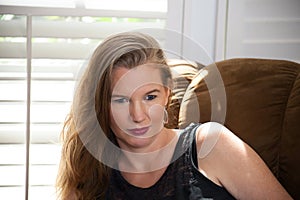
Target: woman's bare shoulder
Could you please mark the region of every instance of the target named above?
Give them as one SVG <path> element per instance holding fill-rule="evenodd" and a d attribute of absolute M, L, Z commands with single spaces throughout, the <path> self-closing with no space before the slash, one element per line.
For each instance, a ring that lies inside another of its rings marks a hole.
<path fill-rule="evenodd" d="M 271 172 L 264 162 L 254 150 L 231 131 L 221 124 L 213 122 L 205 123 L 198 128 L 197 133 L 197 147 L 199 170 L 204 172 L 222 186 L 226 188 L 232 195 L 239 199 L 262 199 L 267 197 L 271 199 L 291 199 L 291 198 Z"/>

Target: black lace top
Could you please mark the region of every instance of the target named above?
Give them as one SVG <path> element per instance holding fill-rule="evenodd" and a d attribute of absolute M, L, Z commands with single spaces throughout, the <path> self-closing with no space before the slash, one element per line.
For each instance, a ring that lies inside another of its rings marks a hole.
<path fill-rule="evenodd" d="M 189 199 L 187 200 L 210 199 L 234 199 L 224 188 L 217 185 L 207 178 L 201 173 L 198 171 L 197 164 L 197 153 L 195 139 L 195 131 L 200 124 L 192 124 L 182 131 L 175 149 L 174 156 L 179 153 L 182 155 L 168 166 L 161 178 L 152 186 L 148 188 L 140 188 L 132 185 L 126 181 L 118 170 L 113 170 L 110 182 L 106 196 L 106 199 L 111 200 L 176 200 L 174 199 L 182 200 Z"/>

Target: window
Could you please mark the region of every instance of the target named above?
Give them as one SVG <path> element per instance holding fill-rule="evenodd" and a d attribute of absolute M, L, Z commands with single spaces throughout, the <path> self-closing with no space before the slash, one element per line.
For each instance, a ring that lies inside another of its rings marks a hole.
<path fill-rule="evenodd" d="M 225 58 L 244 57 L 250 57 L 288 60 L 296 62 L 300 62 L 300 1 L 290 0 L 283 1 L 277 0 L 230 0 L 228 4 L 227 13 L 227 27 L 225 53 Z"/>
<path fill-rule="evenodd" d="M 93 50 L 104 38 L 113 33 L 143 28 L 164 28 L 166 22 L 167 0 L 103 1 L 87 1 L 83 2 L 67 0 L 61 1 L 49 1 L 49 5 L 44 4 L 40 5 L 35 1 L 12 1 L 1 5 L 0 10 L 0 156 L 0 197 L 6 199 L 51 199 L 55 199 L 55 189 L 53 185 L 55 181 L 60 154 L 59 135 L 62 128 L 62 124 L 70 108 L 71 103 L 78 75 Z M 158 37 L 163 44 L 165 36 L 162 35 Z"/>

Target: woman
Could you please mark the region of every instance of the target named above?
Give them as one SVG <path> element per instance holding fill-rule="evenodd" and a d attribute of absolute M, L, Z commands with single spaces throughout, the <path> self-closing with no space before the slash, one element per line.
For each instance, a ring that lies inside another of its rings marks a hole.
<path fill-rule="evenodd" d="M 60 199 L 206 199 L 292 199 L 278 182 L 264 163 L 252 149 L 222 125 L 213 122 L 202 124 L 192 124 L 183 130 L 174 130 L 165 128 L 164 123 L 168 121 L 166 111 L 172 91 L 172 77 L 163 53 L 158 44 L 152 37 L 144 34 L 131 32 L 118 34 L 107 38 L 95 51 L 83 76 L 76 92 L 71 112 L 66 122 L 62 133 L 63 147 L 57 183 Z"/>

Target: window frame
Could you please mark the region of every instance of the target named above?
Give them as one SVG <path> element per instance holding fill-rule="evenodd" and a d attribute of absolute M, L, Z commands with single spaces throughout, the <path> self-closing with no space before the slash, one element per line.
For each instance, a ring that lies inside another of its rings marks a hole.
<path fill-rule="evenodd" d="M 30 181 L 30 176 L 29 175 L 31 162 L 30 164 L 31 132 L 32 132 L 31 128 L 32 124 L 31 122 L 32 100 L 32 82 L 34 79 L 32 76 L 32 62 L 33 58 L 32 53 L 32 35 L 33 17 L 38 16 L 58 16 L 81 17 L 89 16 L 92 17 L 119 17 L 121 18 L 126 17 L 150 19 L 154 18 L 165 19 L 167 18 L 167 14 L 163 12 L 143 11 L 133 11 L 135 12 L 128 11 L 112 10 L 90 9 L 86 9 L 79 5 L 78 7 L 74 8 L 57 8 L 41 7 L 19 6 L 4 6 L 6 5 L 0 7 L 0 14 L 9 14 L 25 16 L 26 20 L 26 76 L 24 79 L 26 82 L 26 96 L 25 100 L 26 108 L 25 133 L 25 181 L 24 185 L 25 193 L 25 200 L 29 199 Z"/>

